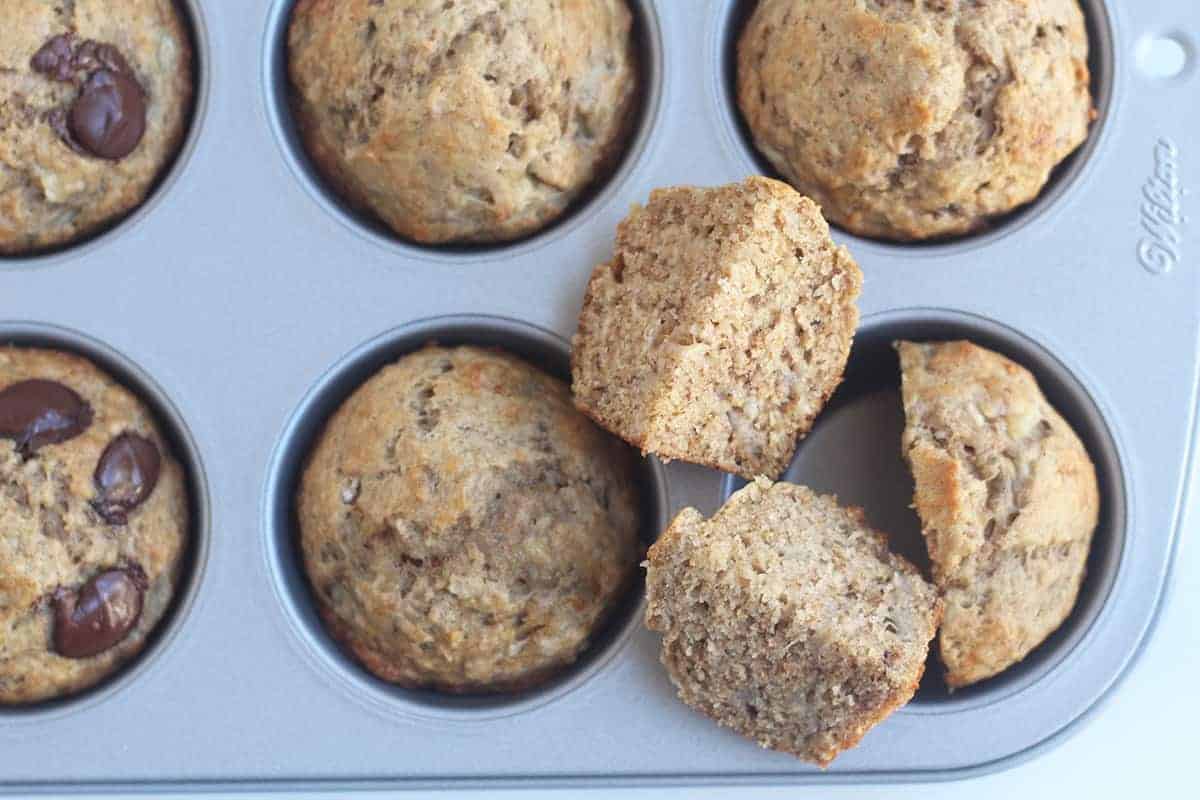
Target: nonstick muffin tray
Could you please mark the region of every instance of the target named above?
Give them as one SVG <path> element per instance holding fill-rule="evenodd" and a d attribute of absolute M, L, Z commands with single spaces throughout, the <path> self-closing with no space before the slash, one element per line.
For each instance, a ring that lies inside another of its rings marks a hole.
<path fill-rule="evenodd" d="M 786 474 L 864 506 L 872 523 L 896 535 L 898 549 L 923 559 L 899 445 L 898 367 L 888 345 L 895 338 L 971 338 L 1023 362 L 1084 440 L 1096 464 L 1104 501 L 1084 590 L 1069 622 L 1020 665 L 984 684 L 948 695 L 933 661 L 918 696 L 824 772 L 723 731 L 679 703 L 657 659 L 657 637 L 642 628 L 640 588 L 584 659 L 549 687 L 513 697 L 455 698 L 398 689 L 373 679 L 337 650 L 319 624 L 298 566 L 291 506 L 297 471 L 326 416 L 371 371 L 429 340 L 502 345 L 561 375 L 589 271 L 609 254 L 617 220 L 658 185 L 723 183 L 767 170 L 748 145 L 730 96 L 729 47 L 749 2 L 637 0 L 646 89 L 638 133 L 620 168 L 564 221 L 529 239 L 502 247 L 429 249 L 399 242 L 342 206 L 313 174 L 296 140 L 287 106 L 283 40 L 290 0 L 185 2 L 194 25 L 200 86 L 190 138 L 169 176 L 135 215 L 87 243 L 36 258 L 0 260 L 0 341 L 65 347 L 91 357 L 152 403 L 191 475 L 195 515 L 189 574 L 175 608 L 146 654 L 92 692 L 54 703 L 0 710 L 0 789 L 59 792 L 451 786 L 785 783 L 953 778 L 1010 765 L 1059 741 L 1093 711 L 1129 671 L 1155 621 L 1169 576 L 1193 442 L 1200 319 L 1195 254 L 1200 248 L 1185 189 L 1200 183 L 1199 5 L 1169 1 L 1087 0 L 1098 118 L 1087 145 L 1060 168 L 1038 201 L 978 236 L 933 244 L 895 246 L 836 233 L 864 270 L 863 320 L 844 382 Z M 650 459 L 642 471 L 648 540 L 685 504 L 710 514 L 741 482 L 710 469 Z M 1176 75 L 1160 76 L 1145 55 L 1166 38 L 1185 61 Z"/>

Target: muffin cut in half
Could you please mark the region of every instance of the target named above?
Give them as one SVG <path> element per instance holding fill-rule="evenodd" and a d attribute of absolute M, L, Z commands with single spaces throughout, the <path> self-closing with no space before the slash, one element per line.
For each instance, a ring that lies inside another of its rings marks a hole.
<path fill-rule="evenodd" d="M 1043 396 L 1032 374 L 1007 358 L 966 341 L 938 343 L 898 342 L 906 423 L 902 444 L 915 480 L 915 508 L 920 517 L 936 583 L 945 600 L 946 612 L 940 635 L 940 650 L 951 689 L 992 677 L 1022 659 L 1065 621 L 1077 598 L 1099 512 L 1099 493 L 1094 467 L 1077 435 Z"/>
<path fill-rule="evenodd" d="M 714 467 L 746 477 L 777 477 L 788 465 L 795 447 L 841 379 L 857 322 L 862 274 L 846 250 L 835 245 L 816 205 L 781 182 L 755 176 L 741 183 L 712 188 L 678 187 L 655 190 L 646 207 L 636 207 L 619 226 L 613 259 L 593 270 L 573 344 L 572 365 L 573 389 L 578 407 L 605 427 L 646 452 Z"/>
<path fill-rule="evenodd" d="M 649 552 L 647 626 L 663 634 L 661 658 L 683 702 L 762 745 L 825 766 L 840 752 L 857 744 L 867 731 L 909 700 L 917 688 L 942 611 L 936 592 L 910 563 L 889 551 L 885 537 L 865 524 L 861 509 L 840 507 L 834 497 L 818 495 L 806 487 L 759 479 L 739 491 L 707 522 L 693 508 L 684 509 Z"/>

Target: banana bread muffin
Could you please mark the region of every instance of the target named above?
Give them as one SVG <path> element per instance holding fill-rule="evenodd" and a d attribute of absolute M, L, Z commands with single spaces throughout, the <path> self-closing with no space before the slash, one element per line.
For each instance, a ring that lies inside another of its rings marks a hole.
<path fill-rule="evenodd" d="M 148 409 L 137 399 L 83 358 L 56 351 L 0 347 L 0 704 L 30 703 L 70 694 L 96 684 L 139 653 L 172 601 L 189 539 L 189 511 L 183 471 L 171 455 Z"/>
<path fill-rule="evenodd" d="M 293 12 L 289 35 L 289 61 L 295 113 L 305 145 L 316 166 L 349 203 L 376 216 L 401 236 L 424 243 L 505 241 L 533 233 L 561 215 L 578 196 L 615 166 L 627 143 L 634 117 L 639 79 L 627 0 L 580 0 L 568 4 L 550 0 L 298 0 Z"/>
<path fill-rule="evenodd" d="M 815 198 L 830 221 L 863 236 L 907 240 L 962 234 L 985 226 L 989 220 L 1036 198 L 1052 169 L 1082 143 L 1094 116 L 1089 86 L 1088 47 L 1084 18 L 1077 0 L 941 0 L 915 3 L 886 0 L 761 0 L 739 38 L 737 64 L 738 102 L 758 150 L 800 191 Z"/>
<path fill-rule="evenodd" d="M 1074 607 L 1098 517 L 1099 493 L 1093 464 L 1074 431 L 1045 399 L 1030 372 L 1004 357 L 965 341 L 932 344 L 899 342 L 906 427 L 902 442 L 915 479 L 915 507 L 921 520 L 936 583 L 947 606 L 939 646 L 950 688 L 965 686 L 995 675 L 1022 659 L 1058 627 Z"/>
<path fill-rule="evenodd" d="M 566 384 L 509 355 L 477 348 L 429 346 L 382 370 L 356 391 L 330 420 L 303 476 L 298 502 L 302 551 L 319 609 L 331 633 L 375 675 L 407 687 L 430 687 L 450 692 L 494 692 L 518 690 L 539 684 L 576 659 L 631 583 L 640 553 L 639 516 L 631 452 L 572 408 Z"/>
<path fill-rule="evenodd" d="M 6 0 L 0 30 L 0 255 L 20 255 L 69 243 L 112 223 L 140 204 L 178 151 L 187 126 L 193 93 L 191 48 L 184 24 L 173 0 Z"/>
<path fill-rule="evenodd" d="M 752 477 L 777 476 L 787 467 L 796 445 L 840 381 L 857 324 L 861 273 L 845 249 L 835 246 L 816 205 L 779 181 L 753 177 L 741 183 L 714 188 L 678 187 L 653 191 L 646 207 L 636 207 L 619 226 L 614 257 L 594 270 L 582 309 L 572 357 L 573 388 L 578 407 L 608 429 L 646 451 Z"/>
<path fill-rule="evenodd" d="M 919 683 L 942 609 L 934 590 L 911 564 L 888 550 L 885 536 L 867 527 L 860 509 L 839 507 L 834 497 L 817 495 L 805 487 L 759 479 L 735 493 L 709 521 L 691 507 L 681 512 L 649 553 L 647 626 L 663 634 L 661 658 L 683 702 L 766 747 L 787 752 L 823 766 L 912 697 Z"/>

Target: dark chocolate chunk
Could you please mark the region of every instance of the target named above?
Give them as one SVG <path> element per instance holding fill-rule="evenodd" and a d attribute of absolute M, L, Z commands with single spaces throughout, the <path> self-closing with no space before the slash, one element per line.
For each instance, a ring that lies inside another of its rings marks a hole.
<path fill-rule="evenodd" d="M 70 109 L 69 128 L 73 137 L 86 152 L 101 158 L 117 161 L 127 156 L 136 148 L 145 131 L 146 119 L 145 97 L 139 84 L 127 74 L 102 68 L 90 75 Z"/>
<path fill-rule="evenodd" d="M 146 95 L 120 51 L 112 45 L 92 40 L 79 40 L 71 33 L 56 35 L 46 42 L 31 59 L 32 68 L 56 81 L 77 83 L 81 90 L 69 109 L 55 109 L 47 113 L 46 120 L 63 141 L 75 151 L 110 160 L 118 160 L 130 154 L 140 142 L 146 128 Z"/>
<path fill-rule="evenodd" d="M 92 409 L 76 392 L 61 384 L 51 380 L 33 379 L 14 384 L 0 391 L 0 437 L 14 439 L 18 450 L 27 457 L 44 445 L 62 442 L 79 435 L 92 423 Z"/>
<path fill-rule="evenodd" d="M 112 569 L 93 576 L 78 590 L 58 589 L 54 595 L 55 608 L 54 647 L 57 653 L 67 658 L 86 658 L 104 652 L 122 640 L 134 628 L 141 614 L 146 583 L 145 575 L 138 566 L 126 569 Z"/>
<path fill-rule="evenodd" d="M 100 458 L 94 473 L 94 482 L 99 495 L 93 502 L 94 508 L 108 523 L 118 525 L 126 523 L 129 513 L 147 499 L 154 490 L 160 474 L 161 460 L 159 449 L 151 440 L 134 433 L 123 433 L 112 441 L 105 449 Z"/>
<path fill-rule="evenodd" d="M 37 51 L 31 60 L 31 65 L 34 70 L 60 82 L 75 82 L 78 73 L 90 74 L 101 69 L 106 69 L 128 75 L 133 73 L 121 52 L 113 45 L 92 40 L 78 40 L 74 33 L 69 32 L 52 37 Z"/>

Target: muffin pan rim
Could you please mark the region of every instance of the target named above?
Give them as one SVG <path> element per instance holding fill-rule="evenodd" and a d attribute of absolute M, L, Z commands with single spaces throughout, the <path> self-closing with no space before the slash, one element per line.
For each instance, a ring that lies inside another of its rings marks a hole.
<path fill-rule="evenodd" d="M 681 708 L 657 661 L 657 641 L 635 629 L 619 656 L 581 690 L 535 711 L 475 725 L 444 725 L 367 712 L 306 667 L 275 603 L 261 550 L 261 494 L 273 443 L 313 378 L 376 333 L 431 315 L 478 313 L 516 318 L 569 338 L 591 266 L 608 257 L 616 223 L 628 202 L 643 202 L 653 187 L 682 183 L 709 185 L 742 179 L 747 166 L 730 157 L 713 125 L 703 38 L 718 0 L 696 13 L 670 0 L 656 4 L 665 37 L 663 110 L 652 146 L 610 204 L 532 256 L 499 259 L 487 270 L 438 264 L 384 250 L 343 232 L 298 186 L 282 161 L 261 108 L 261 27 L 254 16 L 208 3 L 214 84 L 203 138 L 184 190 L 134 235 L 51 270 L 0 271 L 0 316 L 34 319 L 95 333 L 167 386 L 203 449 L 216 526 L 205 582 L 183 636 L 171 643 L 171 670 L 153 671 L 98 716 L 45 721 L 32 736 L 0 717 L 5 788 L 95 793 L 119 787 L 165 791 L 568 785 L 786 784 L 953 778 L 1003 768 L 1064 739 L 1106 699 L 1142 650 L 1161 606 L 1179 536 L 1183 475 L 1196 463 L 1197 354 L 1193 264 L 1154 274 L 1137 264 L 1138 208 L 1160 136 L 1180 142 L 1179 174 L 1186 187 L 1200 179 L 1188 142 L 1199 109 L 1178 101 L 1196 82 L 1154 83 L 1136 72 L 1125 48 L 1172 16 L 1176 27 L 1200 31 L 1200 8 L 1168 9 L 1163 2 L 1111 8 L 1120 50 L 1108 133 L 1085 191 L 1060 200 L 1062 223 L 1029 228 L 961 258 L 909 259 L 881 248 L 853 247 L 867 277 L 863 314 L 932 304 L 996 318 L 1066 358 L 1110 415 L 1131 472 L 1125 573 L 1094 632 L 1096 644 L 1051 680 L 978 714 L 896 714 L 823 773 L 758 748 Z M 720 474 L 676 462 L 666 466 L 672 512 L 685 503 L 710 514 L 720 494 Z M 44 737 L 76 754 L 51 776 L 41 767 Z M 83 735 L 83 719 L 120 729 L 123 751 Z M 263 731 L 288 729 L 288 748 L 269 749 Z M 1193 225 L 1181 231 L 1185 253 L 1200 245 Z M 1122 308 L 1155 309 L 1132 325 Z M 160 747 L 162 741 L 197 742 L 195 748 Z"/>
<path fill-rule="evenodd" d="M 189 538 L 180 567 L 181 578 L 164 617 L 158 622 L 142 651 L 94 685 L 78 692 L 29 704 L 10 705 L 0 704 L 0 726 L 10 724 L 25 727 L 66 718 L 98 707 L 127 692 L 171 658 L 173 646 L 183 639 L 203 600 L 203 588 L 212 552 L 212 505 L 210 489 L 201 452 L 190 427 L 166 390 L 135 361 L 105 342 L 85 332 L 52 323 L 0 318 L 0 346 L 35 347 L 60 351 L 83 357 L 146 405 L 186 476 L 190 516 Z"/>

